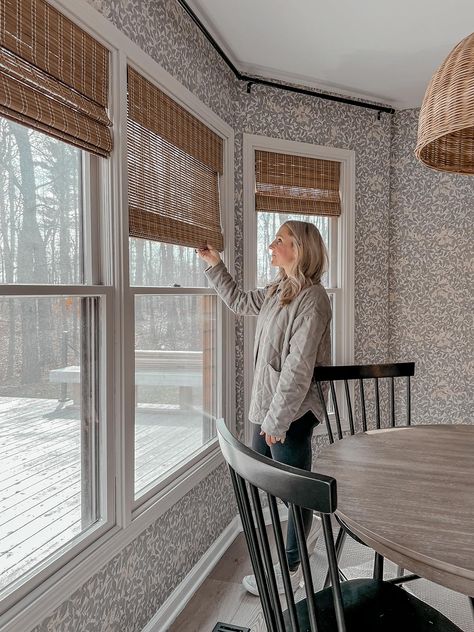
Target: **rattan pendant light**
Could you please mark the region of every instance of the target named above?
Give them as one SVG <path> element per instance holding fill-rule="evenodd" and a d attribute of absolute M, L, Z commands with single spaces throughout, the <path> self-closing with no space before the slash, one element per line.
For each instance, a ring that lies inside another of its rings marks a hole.
<path fill-rule="evenodd" d="M 436 170 L 464 174 L 474 174 L 474 32 L 460 42 L 451 52 L 432 78 L 425 95 L 420 112 L 416 153 L 417 158 L 428 166 Z"/>

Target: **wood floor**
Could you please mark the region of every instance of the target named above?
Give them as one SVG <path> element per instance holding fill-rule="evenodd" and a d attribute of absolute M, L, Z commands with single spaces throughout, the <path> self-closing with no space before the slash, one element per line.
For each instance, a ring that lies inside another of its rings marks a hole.
<path fill-rule="evenodd" d="M 211 632 L 218 621 L 250 628 L 251 632 L 267 632 L 264 620 L 259 598 L 251 595 L 245 591 L 241 583 L 243 577 L 251 572 L 251 566 L 243 534 L 240 533 L 209 576 L 168 631 L 169 632 Z"/>

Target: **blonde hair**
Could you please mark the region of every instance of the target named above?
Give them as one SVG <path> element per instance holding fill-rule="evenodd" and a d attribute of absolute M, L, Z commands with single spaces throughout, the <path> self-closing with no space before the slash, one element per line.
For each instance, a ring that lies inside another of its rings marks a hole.
<path fill-rule="evenodd" d="M 317 227 L 312 223 L 294 220 L 289 220 L 281 226 L 287 228 L 292 238 L 294 247 L 296 251 L 296 260 L 289 274 L 281 266 L 275 280 L 271 285 L 269 290 L 270 296 L 280 289 L 280 302 L 282 306 L 288 304 L 305 288 L 319 283 L 327 267 L 328 258 L 325 244 Z"/>

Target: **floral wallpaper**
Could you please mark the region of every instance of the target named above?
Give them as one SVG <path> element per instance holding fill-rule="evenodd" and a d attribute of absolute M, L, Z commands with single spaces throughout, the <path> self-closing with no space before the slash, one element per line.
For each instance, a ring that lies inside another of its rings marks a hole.
<path fill-rule="evenodd" d="M 235 228 L 236 278 L 243 282 L 242 133 L 253 133 L 355 150 L 356 156 L 355 313 L 355 357 L 357 362 L 378 362 L 393 359 L 417 361 L 417 375 L 413 393 L 415 422 L 442 421 L 471 422 L 473 417 L 472 397 L 468 395 L 473 375 L 473 294 L 472 199 L 474 179 L 439 175 L 419 165 L 413 157 L 417 112 L 410 111 L 378 117 L 374 111 L 254 85 L 249 95 L 244 84 L 239 83 L 175 0 L 88 0 L 97 9 L 234 128 L 236 135 L 235 158 Z M 226 470 L 222 465 L 106 565 L 32 632 L 139 632 L 231 520 L 236 511 Z M 237 383 L 237 422 L 240 433 L 243 429 L 243 323 L 238 318 L 236 359 Z M 320 436 L 315 443 L 316 452 L 326 440 Z"/>
<path fill-rule="evenodd" d="M 436 172 L 419 163 L 414 155 L 417 131 L 418 110 L 409 110 L 396 113 L 393 119 L 391 170 L 390 263 L 389 272 L 389 352 L 393 359 L 415 360 L 416 371 L 413 383 L 413 416 L 416 423 L 474 423 L 474 177 Z"/>
<path fill-rule="evenodd" d="M 176 0 L 86 0 L 95 8 L 159 64 L 229 124 L 233 127 L 235 78 L 232 72 L 213 49 Z"/>

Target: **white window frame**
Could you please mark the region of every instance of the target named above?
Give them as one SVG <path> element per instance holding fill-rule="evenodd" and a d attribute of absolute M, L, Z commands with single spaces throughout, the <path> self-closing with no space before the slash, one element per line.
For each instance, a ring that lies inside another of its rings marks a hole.
<path fill-rule="evenodd" d="M 103 516 L 78 535 L 71 545 L 66 544 L 64 553 L 55 552 L 51 556 L 54 562 L 40 561 L 36 573 L 26 573 L 27 579 L 13 581 L 13 587 L 18 584 L 0 603 L 0 625 L 4 614 L 15 609 L 19 601 L 30 596 L 37 586 L 47 581 L 51 575 L 73 562 L 77 555 L 105 535 L 115 525 L 114 452 L 109 439 L 113 430 L 111 413 L 113 402 L 112 396 L 113 388 L 112 374 L 107 373 L 107 367 L 114 363 L 113 348 L 114 294 L 110 275 L 104 264 L 110 250 L 110 239 L 104 238 L 102 248 L 97 236 L 107 220 L 106 202 L 110 192 L 110 166 L 105 162 L 101 164 L 97 157 L 84 152 L 81 159 L 83 252 L 83 284 L 60 285 L 56 284 L 16 284 L 0 285 L 0 296 L 14 298 L 69 296 L 100 299 L 100 312 L 99 327 L 96 333 L 99 337 L 99 381 L 101 389 L 99 393 L 99 417 L 100 421 L 98 454 L 100 472 L 98 494 L 100 499 L 99 504 Z"/>
<path fill-rule="evenodd" d="M 218 134 L 223 139 L 223 173 L 219 182 L 221 201 L 225 259 L 233 273 L 234 248 L 233 209 L 234 164 L 233 153 L 234 132 L 232 128 L 173 78 L 140 49 L 138 55 L 128 55 L 124 63 L 134 67 L 143 76 Z M 125 495 L 127 508 L 132 506 L 132 514 L 124 516 L 125 520 L 132 520 L 147 511 L 153 511 L 159 518 L 161 498 L 170 493 L 183 476 L 195 477 L 195 470 L 206 457 L 211 456 L 223 462 L 216 437 L 164 476 L 149 490 L 135 499 L 133 482 L 134 458 L 126 461 L 128 469 L 124 477 L 126 484 Z M 217 305 L 217 323 L 216 340 L 223 342 L 217 349 L 216 373 L 221 379 L 216 383 L 217 399 L 217 416 L 230 420 L 230 427 L 234 423 L 235 393 L 235 318 L 219 299 Z M 127 222 L 124 227 L 123 260 L 122 274 L 124 283 L 124 306 L 127 315 L 125 319 L 124 346 L 127 357 L 134 357 L 135 345 L 134 319 L 135 315 L 135 297 L 142 295 L 216 295 L 215 290 L 208 288 L 184 288 L 129 286 L 128 235 L 128 211 L 123 212 Z M 125 362 L 124 371 L 125 386 L 124 391 L 128 393 L 128 401 L 124 403 L 123 419 L 133 419 L 135 414 L 134 364 Z M 134 455 L 134 424 L 130 423 L 125 429 L 125 453 Z M 127 149 L 125 144 L 121 149 L 125 166 Z M 176 502 L 182 496 L 177 489 Z M 126 95 L 126 90 L 121 90 L 121 96 Z M 126 138 L 126 128 L 121 134 Z M 195 485 L 202 479 L 195 479 Z M 124 115 L 125 128 L 127 120 Z"/>
<path fill-rule="evenodd" d="M 136 294 L 163 293 L 182 293 L 182 288 L 146 288 L 129 286 L 127 156 L 127 65 L 133 66 L 219 135 L 224 142 L 224 173 L 220 180 L 222 219 L 225 242 L 225 260 L 230 271 L 234 273 L 234 133 L 231 127 L 84 0 L 47 0 L 110 50 L 110 112 L 114 127 L 114 149 L 109 160 L 89 159 L 96 166 L 84 173 L 90 199 L 100 199 L 102 237 L 93 225 L 85 226 L 99 266 L 92 273 L 93 286 L 54 286 L 24 285 L 0 286 L 0 296 L 54 296 L 62 294 L 102 297 L 104 317 L 101 330 L 104 342 L 101 369 L 106 391 L 102 394 L 104 429 L 101 437 L 107 457 L 106 472 L 106 489 L 100 492 L 107 495 L 107 520 L 92 532 L 86 534 L 60 558 L 12 592 L 0 604 L 0 629 L 10 632 L 22 632 L 39 624 L 103 566 L 223 462 L 216 438 L 162 481 L 138 502 L 134 501 L 133 463 L 134 447 L 134 370 L 133 366 L 134 348 L 134 298 Z M 223 341 L 217 351 L 218 373 L 221 377 L 218 394 L 221 404 L 218 413 L 228 420 L 230 427 L 235 423 L 235 316 L 218 300 L 218 323 L 217 340 Z M 197 288 L 185 293 L 214 293 Z"/>
<path fill-rule="evenodd" d="M 333 317 L 333 330 L 338 333 L 333 339 L 332 358 L 333 364 L 352 364 L 354 357 L 354 286 L 355 194 L 355 151 L 257 135 L 243 133 L 243 213 L 244 225 L 243 229 L 244 245 L 244 289 L 247 291 L 256 288 L 257 276 L 256 250 L 257 220 L 255 205 L 255 151 L 260 150 L 277 152 L 340 162 L 341 170 L 340 188 L 342 207 L 341 215 L 338 219 L 331 218 L 329 231 L 330 281 L 332 287 L 328 289 L 328 294 L 333 295 L 334 304 Z M 253 349 L 256 322 L 256 318 L 245 318 L 244 323 L 244 395 L 245 435 L 247 442 L 251 440 L 251 425 L 248 421 L 248 415 L 253 377 Z M 322 434 L 326 432 L 325 425 L 321 424 L 314 432 Z"/>

